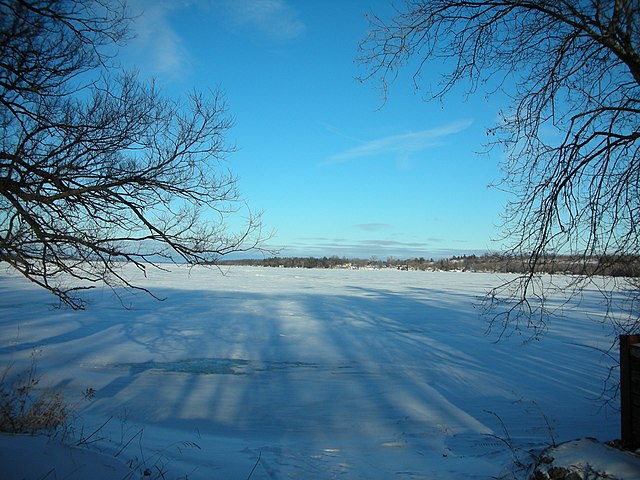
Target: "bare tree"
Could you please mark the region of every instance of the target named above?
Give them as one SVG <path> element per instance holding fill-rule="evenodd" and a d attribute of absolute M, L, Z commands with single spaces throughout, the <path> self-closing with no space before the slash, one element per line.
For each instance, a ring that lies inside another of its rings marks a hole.
<path fill-rule="evenodd" d="M 78 291 L 91 288 L 98 282 L 136 288 L 117 268 L 121 262 L 132 262 L 141 269 L 169 260 L 192 264 L 213 263 L 222 255 L 255 247 L 260 243 L 260 218 L 248 210 L 239 233 L 230 233 L 226 223 L 230 215 L 245 209 L 236 190 L 236 180 L 221 163 L 230 149 L 223 138 L 231 123 L 223 97 L 216 91 L 206 96 L 196 92 L 181 102 L 162 97 L 153 84 L 140 81 L 135 74 L 120 72 L 115 63 L 117 48 L 126 38 L 129 20 L 124 4 L 108 0 L 1 0 L 0 11 L 0 261 L 6 262 L 28 279 L 49 290 L 74 309 L 84 307 Z"/>
<path fill-rule="evenodd" d="M 514 194 L 505 212 L 504 233 L 508 244 L 506 253 L 524 259 L 527 273 L 491 291 L 485 305 L 493 312 L 493 326 L 500 326 L 502 335 L 527 325 L 535 336 L 547 328 L 549 289 L 577 296 L 589 285 L 597 285 L 608 307 L 622 290 L 628 318 L 609 316 L 623 332 L 638 330 L 638 283 L 632 279 L 597 278 L 614 264 L 638 259 L 640 252 L 639 228 L 640 198 L 640 5 L 639 0 L 574 0 L 490 1 L 427 0 L 406 2 L 393 19 L 385 20 L 372 15 L 370 35 L 361 43 L 361 60 L 368 69 L 363 79 L 377 79 L 385 92 L 404 67 L 412 70 L 416 88 L 428 85 L 428 97 L 442 99 L 457 85 L 465 86 L 467 95 L 489 88 L 509 94 L 512 108 L 502 113 L 498 126 L 488 129 L 489 147 L 504 146 L 507 156 L 503 164 L 504 177 L 498 186 Z M 560 253 L 580 256 L 584 274 L 563 285 L 542 282 L 538 274 L 542 263 L 550 263 Z M 444 70 L 434 85 L 427 73 Z"/>

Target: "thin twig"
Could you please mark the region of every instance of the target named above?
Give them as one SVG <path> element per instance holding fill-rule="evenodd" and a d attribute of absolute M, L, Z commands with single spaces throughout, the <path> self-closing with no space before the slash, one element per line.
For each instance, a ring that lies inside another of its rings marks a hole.
<path fill-rule="evenodd" d="M 261 450 L 257 459 L 257 460 L 252 469 L 248 477 L 247 476 L 247 480 L 250 480 L 253 474 L 261 459 Z"/>
<path fill-rule="evenodd" d="M 111 415 L 101 426 L 92 432 L 89 436 L 85 438 L 81 438 L 77 443 L 76 445 L 78 446 L 83 445 L 88 445 L 88 441 L 96 434 L 100 431 L 111 421 L 113 417 Z"/>

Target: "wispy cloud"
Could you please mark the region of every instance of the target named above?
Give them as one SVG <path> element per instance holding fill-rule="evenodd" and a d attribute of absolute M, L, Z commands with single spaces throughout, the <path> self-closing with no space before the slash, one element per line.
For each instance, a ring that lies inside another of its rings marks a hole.
<path fill-rule="evenodd" d="M 298 11 L 284 0 L 227 0 L 225 4 L 235 23 L 255 28 L 272 38 L 280 40 L 286 40 L 294 38 L 301 34 L 305 30 L 305 26 L 299 16 Z"/>
<path fill-rule="evenodd" d="M 173 76 L 179 78 L 184 77 L 186 72 L 191 70 L 190 57 L 180 37 L 170 25 L 169 19 L 175 10 L 186 6 L 181 2 L 162 0 L 134 0 L 129 3 L 129 8 L 134 17 L 132 28 L 133 39 L 129 42 L 128 49 L 132 57 L 131 62 L 136 67 L 152 75 Z"/>
<path fill-rule="evenodd" d="M 314 256 L 319 257 L 336 255 L 340 257 L 357 258 L 369 258 L 374 255 L 383 258 L 390 256 L 401 258 L 423 257 L 428 258 L 441 258 L 464 254 L 484 254 L 486 250 L 468 247 L 466 241 L 460 241 L 446 242 L 441 239 L 427 239 L 423 242 L 409 241 L 399 241 L 386 238 L 357 240 L 303 237 L 285 245 L 271 246 L 280 252 L 280 256 Z"/>
<path fill-rule="evenodd" d="M 395 156 L 406 156 L 426 149 L 432 147 L 442 145 L 445 137 L 458 133 L 469 127 L 473 123 L 469 119 L 455 122 L 436 128 L 383 137 L 362 143 L 361 145 L 351 148 L 328 157 L 321 165 L 327 165 L 351 161 L 365 157 L 370 157 L 391 154 Z"/>
<path fill-rule="evenodd" d="M 182 39 L 171 24 L 171 18 L 181 9 L 196 9 L 199 14 L 214 18 L 220 17 L 228 24 L 252 29 L 272 39 L 279 40 L 287 40 L 297 37 L 306 29 L 296 10 L 284 0 L 220 0 L 216 3 L 168 0 L 129 0 L 129 10 L 134 18 L 131 32 L 133 37 L 124 50 L 124 60 L 128 67 L 134 67 L 155 77 L 182 79 L 192 71 L 192 58 Z"/>

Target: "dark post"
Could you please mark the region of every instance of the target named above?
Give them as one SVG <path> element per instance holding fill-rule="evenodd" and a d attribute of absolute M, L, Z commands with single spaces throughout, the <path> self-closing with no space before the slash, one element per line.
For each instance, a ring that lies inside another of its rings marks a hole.
<path fill-rule="evenodd" d="M 620 345 L 620 388 L 621 410 L 621 438 L 624 448 L 633 449 L 640 447 L 640 335 L 620 335 L 619 339 Z"/>

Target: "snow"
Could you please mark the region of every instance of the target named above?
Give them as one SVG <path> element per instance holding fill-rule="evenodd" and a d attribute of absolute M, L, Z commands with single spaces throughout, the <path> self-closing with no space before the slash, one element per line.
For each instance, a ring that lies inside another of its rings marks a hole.
<path fill-rule="evenodd" d="M 482 479 L 511 474 L 514 454 L 526 460 L 529 450 L 540 451 L 550 444 L 587 436 L 605 440 L 619 437 L 619 414 L 603 404 L 602 391 L 613 362 L 605 353 L 612 341 L 610 326 L 598 321 L 603 310 L 596 292 L 586 292 L 581 304 L 568 307 L 565 317 L 554 320 L 544 340 L 530 343 L 515 335 L 497 342 L 475 305 L 477 298 L 506 277 L 478 273 L 271 269 L 236 266 L 223 270 L 171 266 L 171 272 L 150 271 L 148 278 L 125 266 L 138 282 L 166 300 L 159 302 L 141 292 L 114 292 L 104 287 L 87 292 L 87 311 L 52 308 L 52 296 L 5 270 L 0 275 L 0 364 L 13 364 L 12 372 L 28 366 L 32 352 L 37 351 L 44 383 L 57 387 L 76 407 L 73 423 L 58 439 L 72 445 L 92 434 L 90 441 L 71 451 L 76 460 L 82 451 L 106 457 L 103 462 L 89 461 L 110 470 L 114 456 L 137 479 L 146 468 L 157 478 L 220 479 L 351 479 Z M 28 437 L 1 436 L 3 478 L 29 478 L 26 467 L 51 467 L 51 459 L 62 455 L 35 455 L 44 448 L 41 437 L 32 438 L 31 463 L 6 450 L 10 445 L 25 452 Z M 97 391 L 93 401 L 82 401 L 80 392 L 90 387 Z M 70 462 L 63 461 L 54 478 L 88 478 L 60 473 Z M 123 478 L 95 471 L 90 478 Z M 58 448 L 54 438 L 45 445 Z"/>
<path fill-rule="evenodd" d="M 640 478 L 640 457 L 632 453 L 618 450 L 587 438 L 567 442 L 546 451 L 545 455 L 554 460 L 544 467 L 545 472 L 554 467 L 563 467 L 579 474 L 581 478 L 594 478 L 593 472 L 602 472 L 601 477 L 619 479 L 635 479 Z"/>
<path fill-rule="evenodd" d="M 70 479 L 123 479 L 130 475 L 130 469 L 116 458 L 84 449 L 66 446 L 54 439 L 42 436 L 33 436 L 0 434 L 0 464 L 3 470 L 2 479 L 43 479 L 47 478 Z"/>

